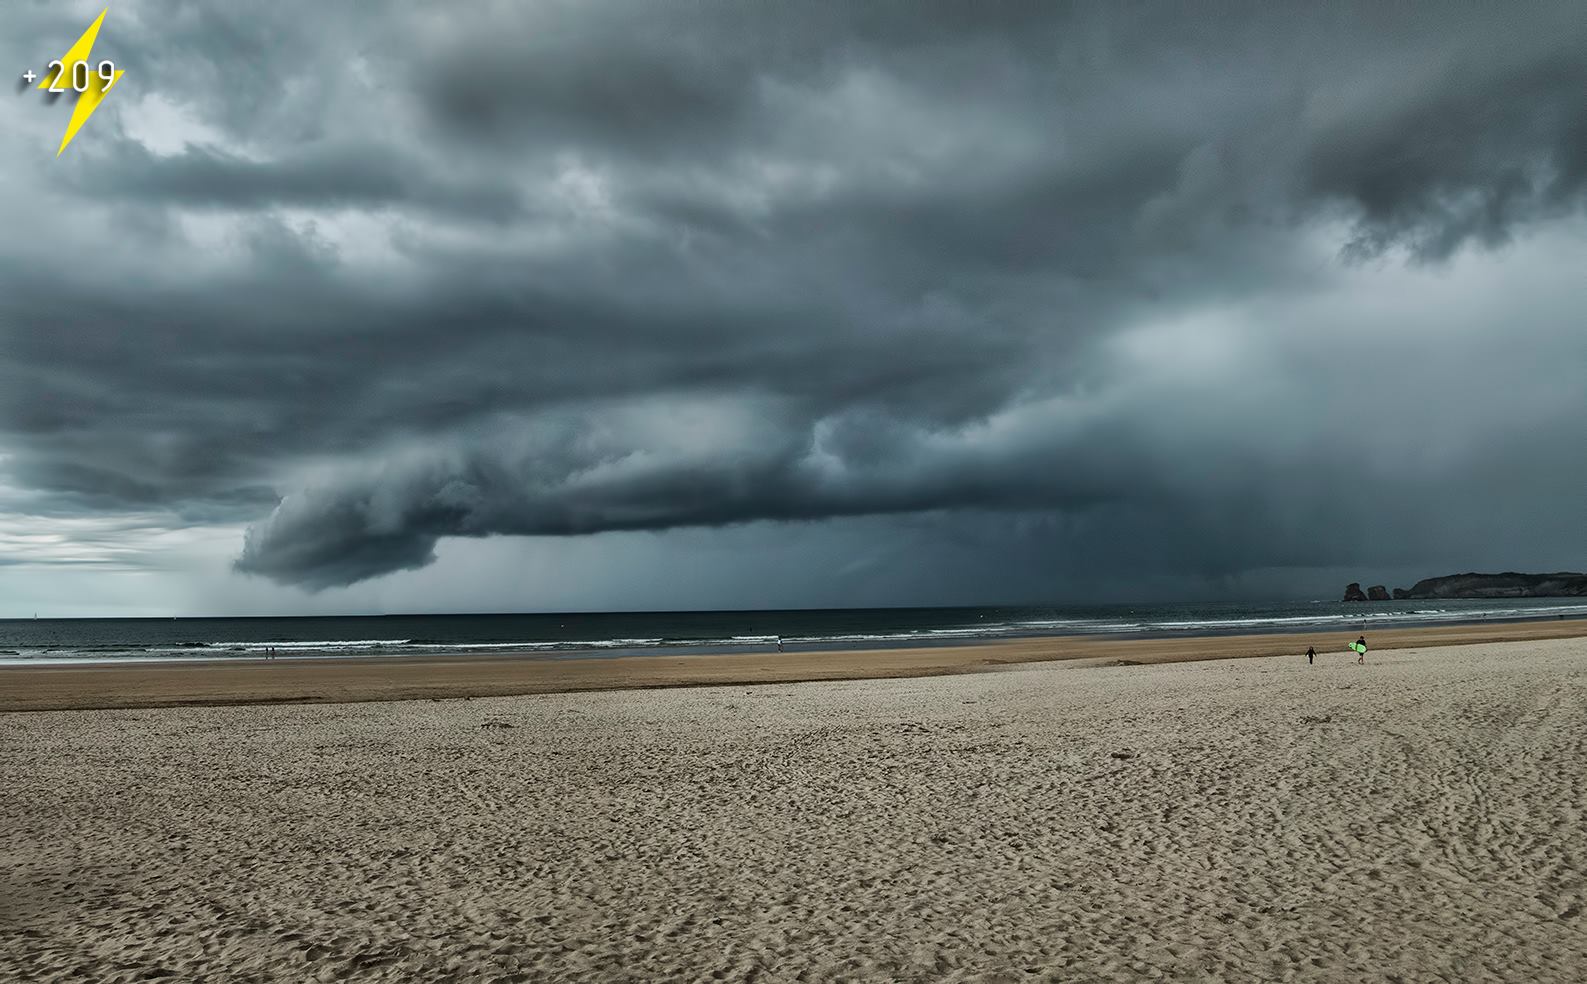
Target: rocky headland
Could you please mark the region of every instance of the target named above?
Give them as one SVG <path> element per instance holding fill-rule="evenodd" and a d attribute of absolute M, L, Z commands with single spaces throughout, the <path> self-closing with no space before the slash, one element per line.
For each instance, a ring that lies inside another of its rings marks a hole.
<path fill-rule="evenodd" d="M 1436 599 L 1492 599 L 1538 597 L 1587 597 L 1587 574 L 1572 572 L 1532 574 L 1512 572 L 1488 574 L 1474 572 L 1423 579 L 1408 589 L 1396 588 L 1391 592 L 1381 585 L 1374 585 L 1363 591 L 1359 582 L 1353 582 L 1346 587 L 1343 600 L 1347 602 Z"/>

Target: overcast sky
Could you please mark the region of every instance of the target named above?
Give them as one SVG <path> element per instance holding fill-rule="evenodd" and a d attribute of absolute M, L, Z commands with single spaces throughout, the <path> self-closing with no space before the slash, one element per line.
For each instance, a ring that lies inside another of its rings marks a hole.
<path fill-rule="evenodd" d="M 841 2 L 236 3 L 117 0 L 93 50 L 127 72 L 65 154 L 54 157 L 71 108 L 16 82 L 0 106 L 0 616 L 683 608 L 1337 596 L 1346 580 L 1398 584 L 1464 569 L 1587 568 L 1587 24 L 1579 0 L 1548 4 L 1204 4 Z M 0 70 L 42 72 L 100 11 L 99 2 L 9 2 L 0 21 Z"/>

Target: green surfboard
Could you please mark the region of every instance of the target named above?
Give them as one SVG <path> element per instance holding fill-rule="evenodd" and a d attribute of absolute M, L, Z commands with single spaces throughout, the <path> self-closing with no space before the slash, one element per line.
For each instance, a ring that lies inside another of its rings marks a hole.
<path fill-rule="evenodd" d="M 1367 648 L 1365 645 L 1358 643 L 1351 643 L 1346 647 L 1352 651 L 1363 655 L 1367 652 Z"/>

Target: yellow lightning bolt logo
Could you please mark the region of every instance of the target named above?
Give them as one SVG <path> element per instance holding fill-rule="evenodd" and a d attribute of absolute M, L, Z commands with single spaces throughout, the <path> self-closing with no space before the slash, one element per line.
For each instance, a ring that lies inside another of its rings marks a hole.
<path fill-rule="evenodd" d="M 87 86 L 80 91 L 68 125 L 57 152 L 57 158 L 64 151 L 87 120 L 99 106 L 106 94 L 119 80 L 125 71 L 117 69 L 108 80 L 92 70 L 87 72 Z M 77 64 L 89 61 L 96 37 L 108 11 L 107 6 L 60 60 L 62 69 L 52 78 L 47 74 L 37 88 L 61 92 L 63 86 L 73 80 Z"/>

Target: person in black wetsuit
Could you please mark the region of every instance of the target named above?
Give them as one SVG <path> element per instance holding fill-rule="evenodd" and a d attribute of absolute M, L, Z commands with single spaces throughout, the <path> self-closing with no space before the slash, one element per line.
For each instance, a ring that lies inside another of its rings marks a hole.
<path fill-rule="evenodd" d="M 1358 665 L 1364 665 L 1367 646 L 1365 642 L 1364 635 L 1358 637 L 1356 644 L 1358 647 Z"/>
<path fill-rule="evenodd" d="M 1308 661 L 1308 665 L 1312 665 L 1315 657 L 1315 648 L 1309 645 L 1306 655 Z"/>

